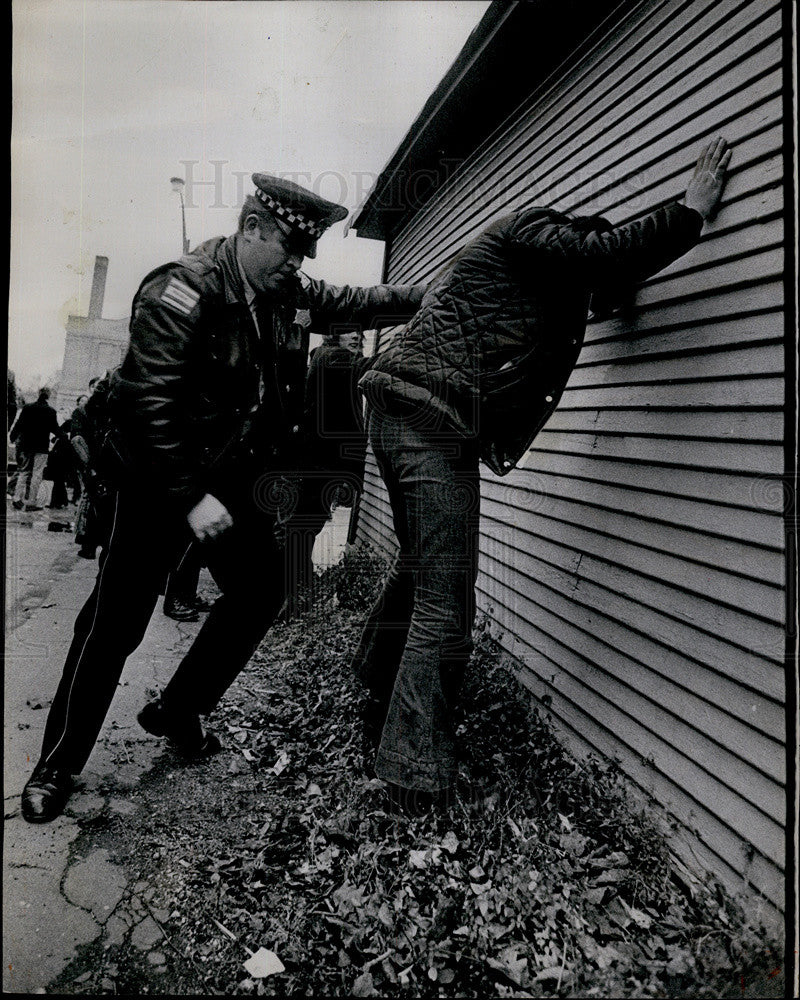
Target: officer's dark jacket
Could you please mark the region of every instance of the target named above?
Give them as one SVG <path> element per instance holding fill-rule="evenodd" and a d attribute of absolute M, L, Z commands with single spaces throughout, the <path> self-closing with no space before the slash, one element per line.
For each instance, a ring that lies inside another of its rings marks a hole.
<path fill-rule="evenodd" d="M 309 466 L 318 471 L 336 472 L 343 471 L 359 480 L 362 474 L 366 449 L 366 434 L 362 412 L 363 401 L 358 389 L 358 381 L 369 365 L 370 359 L 338 345 L 322 345 L 312 352 L 305 386 L 304 409 L 304 420 Z"/>
<path fill-rule="evenodd" d="M 482 459 L 496 473 L 503 476 L 516 464 L 557 405 L 582 346 L 591 291 L 647 278 L 687 251 L 698 241 L 703 220 L 697 211 L 673 203 L 634 223 L 602 232 L 587 230 L 565 216 L 546 209 L 531 208 L 498 220 L 461 251 L 432 282 L 415 317 L 361 379 L 360 386 L 372 405 L 400 413 L 424 410 L 441 425 L 461 435 L 479 438 Z"/>
<path fill-rule="evenodd" d="M 276 299 L 261 298 L 258 309 L 261 342 L 248 305 L 236 258 L 237 236 L 209 240 L 191 253 L 148 274 L 134 297 L 130 327 L 130 346 L 112 387 L 109 404 L 113 428 L 108 441 L 133 476 L 188 510 L 205 494 L 224 464 L 239 457 L 243 446 L 262 463 L 290 462 L 291 442 L 301 416 L 310 327 L 322 334 L 344 323 L 357 323 L 367 328 L 405 321 L 414 314 L 422 298 L 424 286 L 337 287 L 303 276 Z M 262 370 L 264 387 L 263 400 L 259 402 Z"/>

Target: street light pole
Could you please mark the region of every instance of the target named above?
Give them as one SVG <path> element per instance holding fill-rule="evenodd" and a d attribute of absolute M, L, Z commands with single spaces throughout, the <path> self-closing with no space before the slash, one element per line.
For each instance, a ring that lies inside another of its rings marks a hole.
<path fill-rule="evenodd" d="M 189 242 L 186 231 L 185 209 L 183 191 L 185 181 L 179 177 L 172 177 L 170 180 L 172 186 L 172 190 L 178 193 L 180 198 L 182 226 L 182 253 L 186 255 L 189 251 Z"/>

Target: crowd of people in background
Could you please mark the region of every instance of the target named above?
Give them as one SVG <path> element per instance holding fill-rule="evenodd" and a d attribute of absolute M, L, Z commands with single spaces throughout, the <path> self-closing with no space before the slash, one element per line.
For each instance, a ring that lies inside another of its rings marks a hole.
<path fill-rule="evenodd" d="M 87 422 L 86 407 L 98 379 L 91 379 L 87 393 L 77 397 L 75 407 L 67 418 L 59 422 L 58 414 L 50 402 L 51 392 L 47 386 L 40 387 L 35 402 L 27 403 L 22 395 L 17 393 L 14 375 L 8 372 L 7 437 L 14 450 L 9 452 L 7 492 L 15 509 L 30 512 L 43 510 L 45 505 L 39 503 L 44 481 L 52 483 L 47 504 L 48 509 L 64 509 L 71 505 L 78 506 L 84 492 L 84 464 L 74 446 L 75 437 L 84 433 L 81 429 Z"/>
<path fill-rule="evenodd" d="M 58 440 L 64 436 L 59 425 L 55 409 L 49 404 L 50 391 L 46 386 L 38 390 L 37 400 L 23 405 L 9 432 L 9 437 L 16 449 L 16 474 L 14 478 L 13 508 L 34 511 L 42 509 L 37 502 L 51 446 L 51 438 Z"/>
<path fill-rule="evenodd" d="M 75 406 L 68 417 L 59 424 L 57 412 L 50 404 L 51 391 L 48 387 L 39 388 L 35 402 L 27 403 L 17 391 L 14 373 L 8 371 L 7 433 L 14 450 L 9 452 L 7 492 L 15 509 L 29 513 L 46 509 L 39 501 L 44 481 L 52 483 L 47 510 L 64 510 L 75 507 L 74 536 L 80 558 L 95 560 L 111 531 L 110 484 L 103 478 L 100 448 L 107 421 L 107 397 L 114 371 L 90 379 L 86 392 L 75 398 Z M 200 546 L 191 543 L 168 577 L 163 606 L 164 614 L 180 622 L 195 621 L 212 606 L 197 593 L 203 561 Z"/>
<path fill-rule="evenodd" d="M 320 345 L 310 352 L 304 399 L 305 453 L 304 474 L 298 486 L 298 499 L 291 516 L 281 527 L 282 540 L 293 548 L 295 569 L 287 597 L 286 614 L 291 616 L 308 609 L 314 598 L 314 568 L 311 555 L 317 538 L 337 507 L 352 507 L 362 488 L 367 440 L 357 383 L 370 361 L 363 354 L 363 333 L 357 330 L 322 336 Z M 89 380 L 87 391 L 76 398 L 74 410 L 60 424 L 47 387 L 39 388 L 36 401 L 28 404 L 17 392 L 13 373 L 8 373 L 7 432 L 14 449 L 7 489 L 14 509 L 35 512 L 45 509 L 38 503 L 44 481 L 53 483 L 46 508 L 53 510 L 75 508 L 74 535 L 79 557 L 94 561 L 111 532 L 112 512 L 110 502 L 113 487 L 103 477 L 100 450 L 108 418 L 107 407 L 108 394 L 116 374 L 117 369 Z M 164 615 L 180 622 L 195 622 L 212 604 L 197 592 L 204 563 L 202 545 L 190 538 L 167 578 L 162 607 Z"/>

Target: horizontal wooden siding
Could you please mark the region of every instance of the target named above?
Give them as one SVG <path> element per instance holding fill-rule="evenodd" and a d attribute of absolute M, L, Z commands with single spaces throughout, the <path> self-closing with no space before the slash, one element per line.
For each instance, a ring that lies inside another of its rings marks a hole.
<path fill-rule="evenodd" d="M 524 665 L 523 680 L 538 697 L 547 695 L 554 720 L 577 747 L 620 759 L 625 770 L 693 832 L 682 846 L 734 888 L 755 887 L 774 916 L 782 908 L 784 849 L 784 544 L 782 510 L 784 368 L 781 6 L 772 0 L 653 0 L 604 32 L 529 99 L 393 237 L 387 270 L 390 281 L 425 281 L 492 219 L 526 205 L 542 203 L 581 214 L 601 212 L 615 223 L 625 222 L 682 193 L 695 156 L 707 139 L 723 133 L 734 148 L 723 208 L 697 247 L 640 288 L 632 315 L 594 323 L 560 405 L 517 470 L 501 480 L 484 469 L 480 606 L 502 627 L 506 648 Z M 369 462 L 359 535 L 388 556 L 394 549 L 390 510 L 373 461 Z"/>

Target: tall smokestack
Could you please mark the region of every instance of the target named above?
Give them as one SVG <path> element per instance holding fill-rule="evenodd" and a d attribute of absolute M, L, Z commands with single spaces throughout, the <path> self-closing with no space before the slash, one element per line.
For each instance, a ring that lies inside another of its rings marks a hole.
<path fill-rule="evenodd" d="M 90 300 L 88 314 L 89 318 L 100 318 L 102 314 L 106 281 L 108 266 L 108 257 L 97 255 L 95 261 Z"/>

